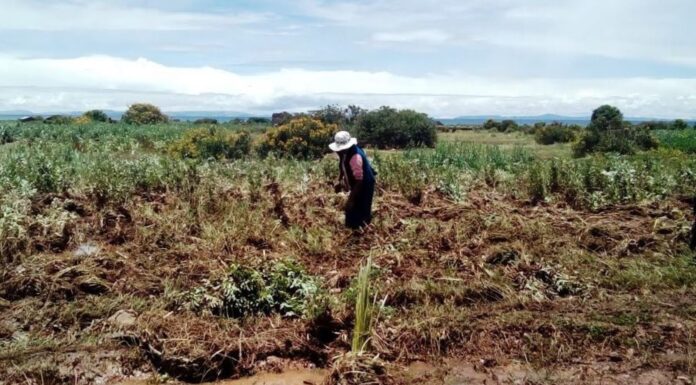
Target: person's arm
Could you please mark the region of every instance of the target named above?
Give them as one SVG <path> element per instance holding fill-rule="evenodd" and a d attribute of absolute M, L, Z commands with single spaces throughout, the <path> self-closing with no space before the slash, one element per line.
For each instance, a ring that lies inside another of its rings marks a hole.
<path fill-rule="evenodd" d="M 342 155 L 339 154 L 339 175 L 338 180 L 334 186 L 334 190 L 336 194 L 345 190 L 345 176 L 343 166 L 343 159 Z"/>
<path fill-rule="evenodd" d="M 356 183 L 351 187 L 350 193 L 348 199 L 346 203 L 345 209 L 349 211 L 355 208 L 355 206 L 357 203 L 357 197 L 362 193 L 363 187 L 363 181 L 364 177 L 363 172 L 363 162 L 362 157 L 358 154 L 354 154 L 350 161 L 350 170 Z"/>

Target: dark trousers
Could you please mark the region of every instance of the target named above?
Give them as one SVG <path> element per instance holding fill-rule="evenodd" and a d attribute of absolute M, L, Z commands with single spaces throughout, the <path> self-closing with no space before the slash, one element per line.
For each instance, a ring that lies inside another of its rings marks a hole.
<path fill-rule="evenodd" d="M 363 191 L 356 198 L 354 209 L 345 211 L 345 226 L 351 229 L 357 229 L 369 225 L 372 219 L 372 204 L 374 192 L 374 184 L 363 187 Z"/>

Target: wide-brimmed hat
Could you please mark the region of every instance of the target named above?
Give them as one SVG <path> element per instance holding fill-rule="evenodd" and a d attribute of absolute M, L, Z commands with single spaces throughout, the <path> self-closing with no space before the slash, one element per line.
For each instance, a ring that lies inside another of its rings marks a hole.
<path fill-rule="evenodd" d="M 329 144 L 330 149 L 335 152 L 343 151 L 357 144 L 357 139 L 352 137 L 349 132 L 345 131 L 340 131 L 335 134 L 333 143 Z"/>

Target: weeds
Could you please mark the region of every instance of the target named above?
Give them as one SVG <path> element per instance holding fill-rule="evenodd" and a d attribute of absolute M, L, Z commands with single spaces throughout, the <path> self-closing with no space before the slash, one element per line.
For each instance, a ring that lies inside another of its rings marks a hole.
<path fill-rule="evenodd" d="M 192 128 L 184 124 L 146 126 L 88 123 L 77 126 L 2 126 L 15 141 L 0 148 L 0 349 L 7 348 L 17 365 L 30 372 L 32 363 L 51 357 L 62 362 L 92 356 L 93 349 L 109 352 L 114 367 L 139 362 L 123 354 L 143 351 L 157 369 L 178 378 L 207 379 L 247 373 L 269 356 L 326 366 L 331 356 L 340 356 L 336 368 L 386 374 L 383 359 L 399 363 L 440 356 L 509 358 L 539 364 L 567 364 L 576 360 L 603 360 L 613 351 L 636 350 L 630 364 L 669 368 L 664 352 L 693 353 L 694 303 L 692 293 L 696 278 L 686 246 L 692 209 L 685 198 L 696 193 L 696 161 L 678 150 L 663 149 L 629 156 L 597 155 L 581 159 L 541 159 L 528 149 L 445 142 L 432 149 L 372 153 L 379 172 L 374 225 L 361 237 L 347 237 L 342 227 L 341 196 L 331 192 L 338 171 L 333 157 L 315 161 L 249 156 L 238 159 L 183 159 L 167 151 Z M 126 336 L 106 320 L 120 310 L 132 313 L 136 323 Z M 387 307 L 376 324 L 374 292 L 388 293 Z M 351 277 L 367 248 L 372 255 L 354 281 Z M 226 134 L 247 127 L 220 124 L 215 127 Z M 47 349 L 12 340 L 24 335 Z M 107 336 L 138 343 L 124 348 Z M 8 361 L 0 360 L 0 373 L 11 371 Z M 363 354 L 341 355 L 350 349 Z"/>

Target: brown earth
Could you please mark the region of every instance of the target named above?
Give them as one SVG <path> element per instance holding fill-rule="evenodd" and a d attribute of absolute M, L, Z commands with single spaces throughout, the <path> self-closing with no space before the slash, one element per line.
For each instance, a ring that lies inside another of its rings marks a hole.
<path fill-rule="evenodd" d="M 325 185 L 303 193 L 272 183 L 258 193 L 232 188 L 215 191 L 210 202 L 192 202 L 166 194 L 144 194 L 126 205 L 110 206 L 82 197 L 51 196 L 35 202 L 37 212 L 57 200 L 73 207 L 78 220 L 62 234 L 36 238 L 35 252 L 0 269 L 0 383 L 61 384 L 115 383 L 129 377 L 158 377 L 156 371 L 190 382 L 245 376 L 261 371 L 314 367 L 329 368 L 334 357 L 348 350 L 353 305 L 344 298 L 361 261 L 370 253 L 377 267 L 375 284 L 384 303 L 372 342 L 372 350 L 392 365 L 398 379 L 412 361 L 429 361 L 436 369 L 425 374 L 442 384 L 645 383 L 689 383 L 696 372 L 696 269 L 686 262 L 690 207 L 676 199 L 643 205 L 614 206 L 599 212 L 576 210 L 561 203 L 536 205 L 511 199 L 489 188 L 470 193 L 463 203 L 453 203 L 434 191 L 423 192 L 416 205 L 394 192 L 381 191 L 376 202 L 375 221 L 365 235 L 349 235 L 341 228 L 340 197 L 330 193 Z M 257 267 L 288 256 L 302 263 L 311 274 L 319 277 L 335 301 L 328 312 L 313 319 L 290 319 L 272 315 L 239 320 L 192 312 L 173 306 L 172 295 L 224 274 L 233 262 Z M 441 359 L 459 359 L 483 364 L 472 365 Z"/>

